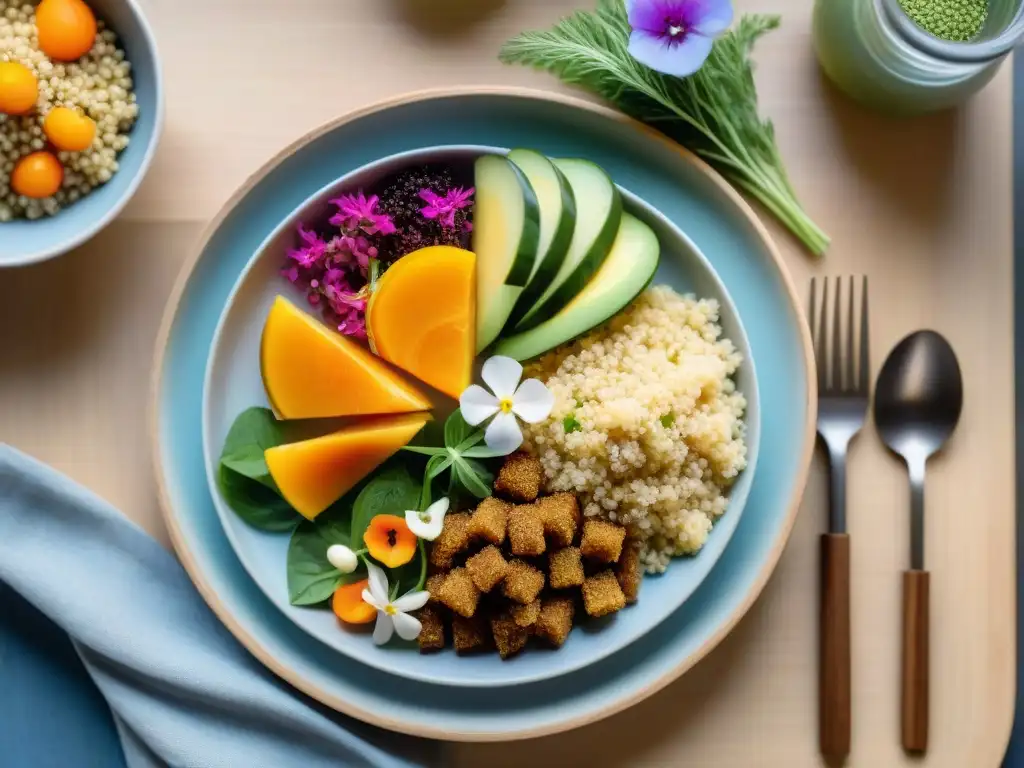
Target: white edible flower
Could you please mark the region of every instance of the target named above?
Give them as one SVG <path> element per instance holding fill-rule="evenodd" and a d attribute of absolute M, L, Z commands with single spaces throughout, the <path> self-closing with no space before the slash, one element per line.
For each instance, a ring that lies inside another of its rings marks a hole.
<path fill-rule="evenodd" d="M 429 599 L 429 593 L 425 591 L 411 592 L 391 602 L 389 596 L 389 586 L 387 577 L 383 570 L 372 563 L 367 562 L 369 587 L 362 591 L 362 600 L 377 610 L 377 617 L 372 639 L 376 645 L 382 645 L 388 642 L 395 632 L 404 640 L 410 641 L 417 638 L 422 628 L 421 622 L 408 613 L 423 607 Z"/>
<path fill-rule="evenodd" d="M 429 505 L 427 509 L 422 511 L 414 510 L 406 510 L 405 515 L 406 523 L 410 530 L 418 537 L 427 541 L 434 541 L 442 531 L 444 518 L 449 509 L 450 501 L 446 496 Z"/>
<path fill-rule="evenodd" d="M 494 416 L 485 432 L 485 441 L 488 447 L 504 455 L 510 454 L 522 444 L 523 436 L 516 417 L 530 424 L 538 423 L 549 417 L 554 405 L 554 395 L 539 379 L 528 379 L 520 384 L 523 368 L 519 362 L 504 356 L 495 356 L 487 359 L 482 368 L 481 376 L 491 391 L 474 384 L 467 388 L 460 397 L 460 410 L 467 424 L 475 426 Z"/>
<path fill-rule="evenodd" d="M 326 554 L 329 563 L 343 574 L 348 574 L 354 572 L 358 565 L 358 559 L 355 553 L 349 547 L 339 544 L 334 544 L 329 547 Z"/>

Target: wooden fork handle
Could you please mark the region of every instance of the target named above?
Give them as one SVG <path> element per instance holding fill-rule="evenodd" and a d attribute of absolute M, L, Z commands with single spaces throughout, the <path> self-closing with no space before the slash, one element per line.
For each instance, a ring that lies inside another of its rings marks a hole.
<path fill-rule="evenodd" d="M 843 757 L 849 754 L 851 741 L 851 638 L 850 615 L 850 538 L 848 534 L 827 534 L 821 536 L 822 582 L 821 586 L 820 641 L 820 722 L 819 741 L 822 754 L 834 758 Z"/>
<path fill-rule="evenodd" d="M 911 752 L 923 752 L 927 750 L 929 706 L 929 572 L 921 570 L 910 570 L 903 573 L 903 651 L 902 674 L 902 741 L 904 749 Z"/>

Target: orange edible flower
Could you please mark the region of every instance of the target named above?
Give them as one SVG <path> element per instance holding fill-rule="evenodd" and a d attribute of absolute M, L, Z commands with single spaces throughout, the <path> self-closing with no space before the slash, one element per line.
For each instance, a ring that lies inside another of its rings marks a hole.
<path fill-rule="evenodd" d="M 377 612 L 375 608 L 364 601 L 362 597 L 363 590 L 368 588 L 369 584 L 367 578 L 357 582 L 341 586 L 336 589 L 332 598 L 332 610 L 339 619 L 350 624 L 363 624 L 371 622 L 375 619 Z"/>
<path fill-rule="evenodd" d="M 415 554 L 417 543 L 417 537 L 410 529 L 403 518 L 395 515 L 378 515 L 371 519 L 363 538 L 370 555 L 388 568 L 395 568 L 410 562 Z"/>

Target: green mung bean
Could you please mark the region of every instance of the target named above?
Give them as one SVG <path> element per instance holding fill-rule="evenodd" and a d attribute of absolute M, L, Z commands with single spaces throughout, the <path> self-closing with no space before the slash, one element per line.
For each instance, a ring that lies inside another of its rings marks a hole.
<path fill-rule="evenodd" d="M 937 38 L 957 42 L 968 41 L 979 33 L 986 19 L 988 7 L 987 0 L 898 0 L 906 14 L 920 27 Z"/>

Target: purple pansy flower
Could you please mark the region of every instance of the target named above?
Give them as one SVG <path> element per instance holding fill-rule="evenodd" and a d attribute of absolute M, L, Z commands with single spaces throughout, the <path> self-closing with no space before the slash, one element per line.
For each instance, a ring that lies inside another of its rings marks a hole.
<path fill-rule="evenodd" d="M 697 71 L 710 53 L 714 39 L 728 28 L 733 18 L 732 0 L 626 0 L 628 19 L 631 30 L 628 51 L 636 60 L 661 73 L 676 76 L 688 76 Z"/>
<path fill-rule="evenodd" d="M 471 205 L 471 198 L 475 191 L 473 187 L 466 189 L 458 187 L 449 190 L 447 194 L 442 197 L 430 189 L 421 189 L 418 196 L 428 204 L 419 211 L 426 219 L 437 219 L 443 227 L 453 228 L 455 224 L 455 217 L 456 211 Z"/>

